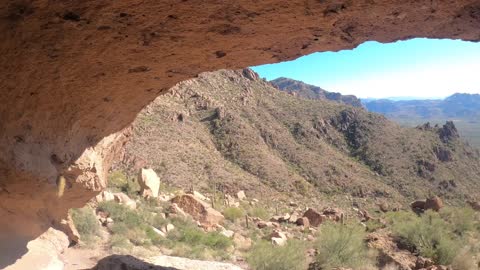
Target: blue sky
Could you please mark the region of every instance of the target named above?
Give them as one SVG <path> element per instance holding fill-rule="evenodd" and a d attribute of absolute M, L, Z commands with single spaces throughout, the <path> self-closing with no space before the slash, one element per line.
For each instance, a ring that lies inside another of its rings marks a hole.
<path fill-rule="evenodd" d="M 341 92 L 343 94 L 354 94 L 361 98 L 372 97 L 376 98 L 405 96 L 425 98 L 432 97 L 445 97 L 456 92 L 469 93 L 480 93 L 480 43 L 467 42 L 456 40 L 412 39 L 412 40 L 383 44 L 376 42 L 367 42 L 352 50 L 346 50 L 338 52 L 330 52 L 316 53 L 302 57 L 292 61 L 253 67 L 256 72 L 270 80 L 280 77 L 288 77 L 321 87 L 329 91 Z"/>

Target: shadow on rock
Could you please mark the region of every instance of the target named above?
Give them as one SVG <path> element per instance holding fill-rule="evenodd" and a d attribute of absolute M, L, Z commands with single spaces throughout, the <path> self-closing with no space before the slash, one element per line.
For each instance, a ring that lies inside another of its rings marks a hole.
<path fill-rule="evenodd" d="M 128 255 L 111 255 L 100 260 L 95 267 L 90 270 L 180 270 L 176 268 L 158 266 L 141 260 L 135 257 Z"/>

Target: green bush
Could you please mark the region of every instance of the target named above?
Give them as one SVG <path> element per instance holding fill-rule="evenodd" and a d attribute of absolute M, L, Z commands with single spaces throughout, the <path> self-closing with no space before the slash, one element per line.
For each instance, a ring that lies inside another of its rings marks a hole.
<path fill-rule="evenodd" d="M 140 189 L 138 182 L 133 179 L 129 179 L 122 171 L 115 171 L 111 173 L 110 172 L 108 179 L 108 186 L 112 191 L 125 193 L 130 196 L 136 196 L 138 193 Z"/>
<path fill-rule="evenodd" d="M 262 219 L 264 220 L 268 219 L 270 215 L 269 215 L 268 211 L 265 208 L 261 207 L 257 207 L 259 206 L 255 207 L 254 207 L 248 210 L 248 215 L 253 217 L 257 217 Z"/>
<path fill-rule="evenodd" d="M 305 246 L 301 241 L 289 240 L 285 246 L 274 246 L 266 241 L 262 240 L 254 245 L 254 246 L 248 255 L 247 260 L 250 266 L 255 270 L 304 270 L 307 266 L 305 250 Z"/>
<path fill-rule="evenodd" d="M 466 232 L 475 230 L 476 220 L 475 221 L 476 215 L 475 211 L 471 208 L 449 207 L 443 208 L 440 213 L 440 216 L 450 224 L 456 234 L 460 235 L 464 235 Z"/>
<path fill-rule="evenodd" d="M 86 207 L 77 209 L 72 209 L 71 214 L 73 221 L 82 239 L 82 241 L 87 242 L 93 241 L 94 237 L 99 235 L 100 226 L 95 215 L 93 211 L 94 210 L 87 206 Z"/>
<path fill-rule="evenodd" d="M 418 216 L 410 212 L 401 212 L 390 216 L 393 232 L 399 239 L 401 244 L 425 257 L 433 259 L 436 263 L 444 265 L 450 265 L 459 252 L 462 241 L 460 237 L 454 233 L 454 230 L 449 223 L 440 217 L 439 213 L 428 211 L 420 216 Z"/>
<path fill-rule="evenodd" d="M 358 225 L 323 224 L 317 241 L 316 241 L 315 245 L 318 251 L 318 254 L 316 258 L 316 264 L 322 269 L 329 269 L 341 267 L 353 268 L 355 269 L 370 264 L 369 252 L 364 240 L 366 235 L 364 228 Z"/>
<path fill-rule="evenodd" d="M 245 216 L 243 209 L 235 207 L 229 207 L 225 209 L 224 208 L 223 214 L 227 220 L 229 220 L 233 222 L 237 221 L 236 220 Z"/>

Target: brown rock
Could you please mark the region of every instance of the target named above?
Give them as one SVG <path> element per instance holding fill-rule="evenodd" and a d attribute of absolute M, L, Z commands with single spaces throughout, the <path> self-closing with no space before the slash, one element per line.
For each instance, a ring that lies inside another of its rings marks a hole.
<path fill-rule="evenodd" d="M 158 196 L 160 184 L 160 180 L 156 173 L 153 169 L 149 168 L 149 169 L 142 168 L 139 173 L 138 180 L 139 185 L 140 185 L 142 196 L 146 197 L 150 197 L 157 198 Z"/>
<path fill-rule="evenodd" d="M 304 226 L 306 228 L 310 227 L 310 223 L 308 218 L 306 217 L 302 217 L 297 219 L 296 224 L 299 226 Z"/>
<path fill-rule="evenodd" d="M 250 249 L 252 245 L 252 240 L 249 238 L 245 237 L 238 233 L 235 233 L 233 237 L 233 240 L 235 245 L 239 250 L 246 251 Z"/>
<path fill-rule="evenodd" d="M 126 194 L 120 192 L 118 193 L 114 193 L 114 198 L 117 203 L 124 205 L 129 208 L 133 210 L 134 209 L 136 209 L 136 202 L 127 196 Z"/>
<path fill-rule="evenodd" d="M 425 206 L 426 202 L 425 200 L 419 200 L 412 202 L 410 205 L 411 208 L 414 212 L 423 211 L 425 210 Z"/>
<path fill-rule="evenodd" d="M 221 213 L 214 209 L 204 202 L 197 199 L 191 194 L 186 194 L 184 195 L 180 195 L 172 199 L 171 202 L 177 204 L 182 210 L 190 215 L 196 220 L 200 222 L 202 226 L 209 227 L 222 223 L 224 219 L 224 217 Z"/>
<path fill-rule="evenodd" d="M 324 223 L 324 217 L 318 212 L 310 208 L 304 213 L 303 217 L 306 217 L 308 220 L 310 225 L 315 227 L 319 226 L 323 221 Z"/>
<path fill-rule="evenodd" d="M 61 220 L 59 225 L 59 229 L 66 234 L 69 240 L 71 245 L 77 244 L 80 240 L 80 235 L 76 228 L 74 223 L 70 214 L 66 217 L 66 218 Z"/>
<path fill-rule="evenodd" d="M 437 211 L 437 212 L 443 207 L 443 203 L 441 199 L 437 196 L 435 196 L 426 200 L 424 209 L 426 210 L 430 210 Z"/>
<path fill-rule="evenodd" d="M 433 260 L 419 256 L 417 259 L 415 267 L 415 269 L 422 269 L 430 267 L 434 265 L 434 264 Z"/>

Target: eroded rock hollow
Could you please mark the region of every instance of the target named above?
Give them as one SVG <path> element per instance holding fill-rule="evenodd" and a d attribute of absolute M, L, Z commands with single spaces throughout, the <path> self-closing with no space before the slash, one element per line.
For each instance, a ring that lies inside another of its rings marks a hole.
<path fill-rule="evenodd" d="M 352 48 L 368 40 L 388 42 L 415 37 L 446 38 L 480 41 L 480 2 L 476 0 L 449 0 L 415 1 L 393 0 L 358 0 L 232 1 L 201 1 L 189 0 L 167 1 L 81 1 L 7 0 L 0 4 L 0 252 L 0 268 L 10 263 L 25 252 L 25 243 L 44 232 L 63 218 L 69 208 L 81 206 L 105 186 L 105 176 L 112 158 L 121 147 L 125 134 L 121 132 L 144 106 L 179 81 L 192 77 L 201 72 L 225 68 L 240 68 L 253 65 L 284 61 L 317 51 L 333 51 Z M 58 195 L 58 176 L 63 176 L 66 180 L 62 196 Z"/>

